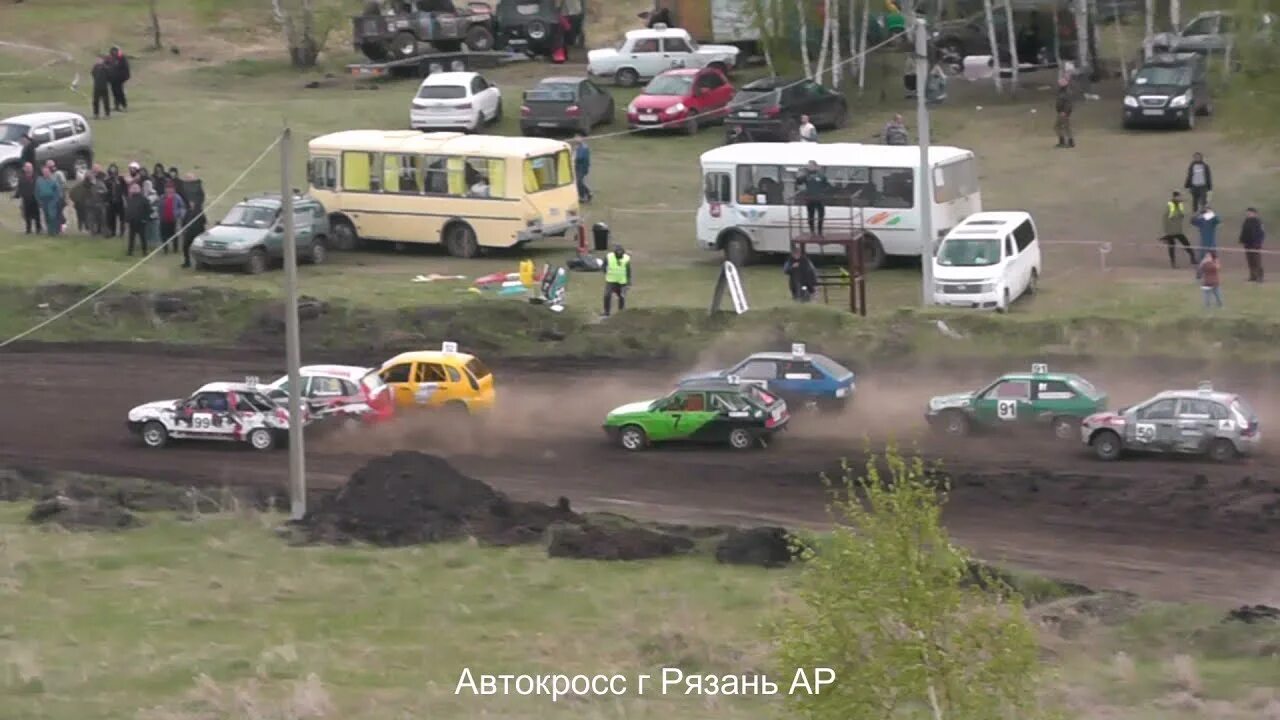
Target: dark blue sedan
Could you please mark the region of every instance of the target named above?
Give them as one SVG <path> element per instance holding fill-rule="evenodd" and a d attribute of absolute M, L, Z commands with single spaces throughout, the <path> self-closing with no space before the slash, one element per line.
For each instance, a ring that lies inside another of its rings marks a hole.
<path fill-rule="evenodd" d="M 712 378 L 722 378 L 760 384 L 771 392 L 780 396 L 794 407 L 816 407 L 823 410 L 841 410 L 851 399 L 855 390 L 855 377 L 853 372 L 839 363 L 823 355 L 807 353 L 803 345 L 793 345 L 792 353 L 772 352 L 755 353 L 730 368 L 684 377 L 681 383 Z"/>

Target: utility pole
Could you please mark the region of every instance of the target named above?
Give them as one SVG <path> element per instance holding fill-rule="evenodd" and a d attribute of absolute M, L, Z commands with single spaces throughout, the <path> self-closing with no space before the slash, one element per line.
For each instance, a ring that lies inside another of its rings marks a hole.
<path fill-rule="evenodd" d="M 932 306 L 934 286 L 932 262 L 934 241 L 931 211 L 932 189 L 932 176 L 929 159 L 930 131 L 926 92 L 929 72 L 928 33 L 925 18 L 917 13 L 914 18 L 915 26 L 916 80 L 918 138 L 920 153 L 917 192 L 920 217 L 922 280 L 922 300 L 925 307 Z"/>
<path fill-rule="evenodd" d="M 292 135 L 290 127 L 284 127 L 281 138 L 281 180 L 282 218 L 284 230 L 285 309 L 287 370 L 289 391 L 288 400 L 289 428 L 289 486 L 292 520 L 300 520 L 306 515 L 306 493 L 303 418 L 302 382 L 300 374 L 300 343 L 297 280 L 297 258 L 291 164 L 292 146 Z"/>

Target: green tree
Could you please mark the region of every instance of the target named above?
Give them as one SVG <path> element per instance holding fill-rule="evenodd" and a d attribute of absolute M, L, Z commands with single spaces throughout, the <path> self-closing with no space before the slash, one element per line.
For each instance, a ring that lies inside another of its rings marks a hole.
<path fill-rule="evenodd" d="M 1280 111 L 1280 34 L 1273 21 L 1268 29 L 1264 21 L 1265 14 L 1277 12 L 1270 0 L 1238 0 L 1227 7 L 1233 12 L 1232 23 L 1234 41 L 1225 57 L 1210 72 L 1229 74 L 1224 90 L 1215 105 L 1223 123 L 1230 130 L 1248 134 L 1251 139 L 1272 139 L 1276 133 L 1275 114 Z"/>
<path fill-rule="evenodd" d="M 945 481 L 935 479 L 919 456 L 906 458 L 890 448 L 883 458 L 870 457 L 860 478 L 846 465 L 841 485 L 833 488 L 830 510 L 836 529 L 818 551 L 803 550 L 805 565 L 798 579 L 797 602 L 787 610 L 776 628 L 784 676 L 796 668 L 827 667 L 835 671 L 835 682 L 818 694 L 797 694 L 790 697 L 804 716 L 818 720 L 880 720 L 916 718 L 955 720 L 1029 719 L 1037 715 L 1038 649 L 1034 631 L 1016 591 L 989 574 L 975 583 L 970 557 L 951 542 L 940 521 L 947 491 Z"/>
<path fill-rule="evenodd" d="M 330 35 L 344 20 L 344 4 L 339 0 L 270 0 L 273 16 L 283 33 L 292 66 L 298 68 L 313 68 Z"/>

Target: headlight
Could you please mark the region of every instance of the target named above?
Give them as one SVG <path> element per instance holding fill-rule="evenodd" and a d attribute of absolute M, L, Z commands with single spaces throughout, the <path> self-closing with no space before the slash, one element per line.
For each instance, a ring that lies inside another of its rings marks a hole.
<path fill-rule="evenodd" d="M 986 293 L 992 292 L 996 291 L 997 285 L 994 281 L 989 283 L 983 283 L 979 285 L 979 292 Z"/>
<path fill-rule="evenodd" d="M 1183 107 L 1187 106 L 1191 99 L 1191 93 L 1189 92 L 1174 98 L 1170 103 L 1170 107 Z"/>
<path fill-rule="evenodd" d="M 678 102 L 668 108 L 665 112 L 670 115 L 678 114 L 684 112 L 686 108 L 683 104 Z"/>
<path fill-rule="evenodd" d="M 1135 97 L 1127 94 L 1124 98 L 1123 102 L 1126 107 L 1133 107 L 1135 108 L 1139 106 L 1139 102 Z"/>
<path fill-rule="evenodd" d="M 628 104 L 627 109 L 627 114 L 634 114 L 637 112 L 636 107 L 634 101 L 632 103 Z"/>
<path fill-rule="evenodd" d="M 841 398 L 845 397 L 848 393 L 848 388 L 842 387 L 837 389 L 835 395 L 837 398 Z"/>

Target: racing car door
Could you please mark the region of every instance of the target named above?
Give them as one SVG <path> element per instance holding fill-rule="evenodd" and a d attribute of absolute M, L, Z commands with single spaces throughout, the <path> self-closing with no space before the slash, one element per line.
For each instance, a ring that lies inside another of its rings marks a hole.
<path fill-rule="evenodd" d="M 1201 453 L 1206 451 L 1210 442 L 1218 435 L 1219 421 L 1228 419 L 1226 408 L 1207 399 L 1197 398 L 1181 398 L 1179 402 L 1177 414 L 1177 431 L 1174 440 L 1174 449 L 1180 452 Z"/>
<path fill-rule="evenodd" d="M 1025 379 L 1004 379 L 995 384 L 974 401 L 974 417 L 981 424 L 1011 424 L 1032 419 L 1034 414 L 1031 402 L 1031 382 Z"/>
<path fill-rule="evenodd" d="M 187 437 L 209 437 L 221 435 L 229 435 L 233 432 L 234 426 L 230 418 L 230 408 L 226 392 L 201 392 L 191 397 L 184 403 L 175 416 L 174 431 Z"/>
<path fill-rule="evenodd" d="M 1177 423 L 1177 400 L 1173 398 L 1162 398 L 1136 410 L 1134 423 L 1128 432 L 1133 434 L 1125 439 L 1136 449 L 1154 452 L 1166 451 L 1172 449 L 1178 432 Z"/>
<path fill-rule="evenodd" d="M 768 386 L 786 399 L 814 395 L 813 388 L 816 381 L 820 381 L 824 376 L 815 369 L 810 361 L 797 359 L 778 361 L 777 366 L 776 380 Z"/>
<path fill-rule="evenodd" d="M 384 383 L 389 387 L 398 407 L 410 407 L 416 404 L 413 384 L 411 383 L 412 371 L 412 363 L 404 362 L 384 369 L 378 373 Z"/>
<path fill-rule="evenodd" d="M 430 362 L 417 362 L 415 365 L 412 385 L 413 389 L 413 403 L 419 406 L 433 406 L 442 405 L 450 399 L 447 378 L 444 368 L 440 363 Z"/>
<path fill-rule="evenodd" d="M 663 426 L 669 425 L 667 437 L 674 438 L 690 437 L 703 431 L 711 421 L 718 417 L 720 413 L 708 405 L 707 393 L 700 391 L 684 391 L 675 394 L 671 401 L 661 413 Z"/>

